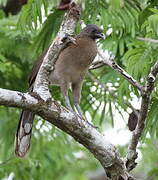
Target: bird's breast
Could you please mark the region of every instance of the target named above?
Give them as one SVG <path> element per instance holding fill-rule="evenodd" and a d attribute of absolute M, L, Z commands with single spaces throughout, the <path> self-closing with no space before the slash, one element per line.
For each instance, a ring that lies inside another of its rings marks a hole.
<path fill-rule="evenodd" d="M 51 76 L 52 78 L 53 83 L 58 84 L 59 84 L 62 82 L 60 81 L 73 82 L 71 83 L 83 80 L 84 77 L 88 68 L 94 59 L 97 53 L 97 47 L 95 41 L 91 39 L 85 38 L 80 38 L 76 40 L 76 44 L 72 44 L 68 47 L 62 51 L 57 60 L 55 65 L 55 69 Z"/>
<path fill-rule="evenodd" d="M 96 56 L 97 52 L 97 48 L 96 43 L 95 41 L 89 38 L 81 38 L 77 39 L 76 45 L 72 44 L 73 45 L 68 48 L 70 49 L 66 49 L 66 50 L 70 57 L 71 56 L 68 61 L 73 64 L 77 69 L 77 67 L 82 69 L 86 68 L 90 67 L 89 66 L 92 62 Z"/>

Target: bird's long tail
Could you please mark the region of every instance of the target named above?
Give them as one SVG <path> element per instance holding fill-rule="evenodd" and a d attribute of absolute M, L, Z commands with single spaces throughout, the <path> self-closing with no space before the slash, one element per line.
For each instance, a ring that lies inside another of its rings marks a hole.
<path fill-rule="evenodd" d="M 28 151 L 30 146 L 31 140 L 31 136 L 32 132 L 33 122 L 35 114 L 27 110 L 23 110 L 21 114 L 21 115 L 18 126 L 16 135 L 15 144 L 16 142 L 15 152 L 16 156 L 20 157 L 24 157 Z"/>

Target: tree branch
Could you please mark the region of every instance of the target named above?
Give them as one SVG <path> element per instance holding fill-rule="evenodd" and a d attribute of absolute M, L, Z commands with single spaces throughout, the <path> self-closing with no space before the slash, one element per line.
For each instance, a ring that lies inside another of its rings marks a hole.
<path fill-rule="evenodd" d="M 145 86 L 143 86 L 138 82 L 131 76 L 114 62 L 113 60 L 109 59 L 105 59 L 102 54 L 98 51 L 99 56 L 104 60 L 101 62 L 99 61 L 93 64 L 90 69 L 95 69 L 105 65 L 107 66 L 107 65 L 111 67 L 117 72 L 120 74 L 134 86 L 139 90 L 140 90 L 142 98 L 141 102 L 141 106 L 139 112 L 135 110 L 136 109 L 131 106 L 131 107 L 136 113 L 138 116 L 138 122 L 136 128 L 133 133 L 132 136 L 132 138 L 129 144 L 128 148 L 128 152 L 126 158 L 126 167 L 128 171 L 128 172 L 132 170 L 138 164 L 134 161 L 137 159 L 137 155 L 136 148 L 138 144 L 140 138 L 144 129 L 145 124 L 145 120 L 147 116 L 150 99 L 151 94 L 154 88 L 154 84 L 158 73 L 158 62 L 155 63 L 153 67 L 152 67 L 147 79 L 147 82 Z"/>
<path fill-rule="evenodd" d="M 100 61 L 96 63 L 95 62 L 93 66 L 91 66 L 90 70 L 98 68 L 106 65 L 107 67 L 107 65 L 111 67 L 113 69 L 118 73 L 124 77 L 127 81 L 135 87 L 142 92 L 144 91 L 144 86 L 143 86 L 138 82 L 123 69 L 115 62 L 111 59 L 104 58 L 104 57 L 98 50 L 98 54 L 102 59 L 102 64 Z"/>
<path fill-rule="evenodd" d="M 44 119 L 56 126 L 70 135 L 77 141 L 86 147 L 95 157 L 95 158 L 99 160 L 109 177 L 113 180 L 120 178 L 126 179 L 131 176 L 127 172 L 123 162 L 119 156 L 115 148 L 112 144 L 108 142 L 104 135 L 100 133 L 86 121 L 80 118 L 79 116 L 63 107 L 55 101 L 51 99 L 45 101 L 39 97 L 36 93 L 21 93 L 21 92 L 2 89 L 0 87 L 0 105 L 11 107 L 16 107 L 29 110 L 40 116 Z"/>
<path fill-rule="evenodd" d="M 51 96 L 48 86 L 49 82 L 49 75 L 51 71 L 53 71 L 55 63 L 60 53 L 65 46 L 66 46 L 67 42 L 63 43 L 63 38 L 68 35 L 72 35 L 74 32 L 75 27 L 80 14 L 80 10 L 79 6 L 72 2 L 70 8 L 70 10 L 65 15 L 59 31 L 55 39 L 51 45 L 50 46 L 44 58 L 42 65 L 41 65 L 38 73 L 36 79 L 34 86 L 34 90 L 33 91 L 37 93 L 45 100 L 46 100 L 52 97 Z"/>
<path fill-rule="evenodd" d="M 144 41 L 152 43 L 158 43 L 158 40 L 149 38 L 137 37 L 138 40 Z"/>
<path fill-rule="evenodd" d="M 156 77 L 158 73 L 158 60 L 151 69 L 151 70 L 148 76 L 147 82 L 145 87 L 145 91 L 142 94 L 141 106 L 140 111 L 138 117 L 138 122 L 135 130 L 132 135 L 132 138 L 128 147 L 128 151 L 126 164 L 128 171 L 132 170 L 136 165 L 135 161 L 137 157 L 136 147 L 137 147 L 139 139 L 141 136 L 145 126 L 145 120 L 147 116 L 149 104 L 150 102 L 150 97 L 152 92 L 154 88 L 154 84 L 156 79 Z"/>
<path fill-rule="evenodd" d="M 73 137 L 77 141 L 83 145 L 98 159 L 105 170 L 108 177 L 113 180 L 119 179 L 123 179 L 125 180 L 130 178 L 133 179 L 128 173 L 125 165 L 123 161 L 120 157 L 114 146 L 106 140 L 105 136 L 100 133 L 92 126 L 86 121 L 74 113 L 71 112 L 57 103 L 51 97 L 48 86 L 49 83 L 48 79 L 50 73 L 53 69 L 56 61 L 62 49 L 65 47 L 66 43 L 61 42 L 63 38 L 67 34 L 73 34 L 80 12 L 77 6 L 72 2 L 69 12 L 65 16 L 62 24 L 56 38 L 50 47 L 45 56 L 42 64 L 39 70 L 34 86 L 34 92 L 28 93 L 24 93 L 2 89 L 0 89 L 0 105 L 4 105 L 10 107 L 16 107 L 29 110 L 40 116 L 51 123 L 67 133 Z M 101 54 L 99 54 L 103 59 L 103 64 L 111 67 L 129 81 L 133 85 L 139 89 L 143 93 L 145 88 L 140 84 L 120 67 L 112 60 L 106 61 Z M 155 68 L 151 72 L 151 74 L 149 78 L 150 80 L 146 87 L 149 87 L 148 92 L 152 90 L 155 79 L 153 80 L 154 74 L 156 77 L 157 71 Z M 144 104 L 142 103 L 144 107 L 148 106 L 149 100 L 144 98 Z M 148 113 L 142 110 L 142 119 Z M 131 149 L 137 146 L 137 143 L 131 143 Z M 134 142 L 140 138 L 136 137 L 133 142 Z M 140 126 L 141 124 L 141 117 L 139 122 Z M 143 97 L 147 97 L 145 93 Z"/>
<path fill-rule="evenodd" d="M 86 120 L 82 119 L 76 114 L 68 110 L 60 105 L 55 101 L 51 97 L 48 86 L 49 83 L 48 78 L 50 73 L 53 69 L 56 61 L 64 45 L 62 41 L 61 41 L 66 34 L 72 34 L 79 16 L 79 11 L 76 5 L 72 2 L 69 12 L 65 16 L 63 22 L 61 26 L 58 34 L 56 38 L 49 48 L 41 66 L 35 82 L 33 92 L 29 93 L 24 93 L 2 89 L 0 89 L 0 105 L 4 105 L 10 107 L 16 107 L 28 110 L 35 113 L 67 133 L 73 137 L 77 141 L 86 147 L 100 162 L 108 175 L 112 179 L 126 179 L 130 176 L 126 170 L 124 163 L 119 156 L 114 146 L 106 140 L 105 136 L 100 133 L 91 125 Z"/>
<path fill-rule="evenodd" d="M 107 66 L 107 64 L 105 64 L 102 60 L 98 60 L 98 61 L 93 62 L 90 67 L 89 70 L 92 70 L 97 69 L 104 66 Z"/>

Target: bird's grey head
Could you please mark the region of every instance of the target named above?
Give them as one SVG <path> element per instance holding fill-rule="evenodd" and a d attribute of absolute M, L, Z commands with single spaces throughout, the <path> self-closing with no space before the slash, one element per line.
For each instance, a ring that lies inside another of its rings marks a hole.
<path fill-rule="evenodd" d="M 101 28 L 94 24 L 89 24 L 84 28 L 83 28 L 80 34 L 80 35 L 84 35 L 90 37 L 95 40 L 95 39 L 99 39 L 100 38 L 104 39 L 104 34 L 102 33 L 103 31 Z"/>

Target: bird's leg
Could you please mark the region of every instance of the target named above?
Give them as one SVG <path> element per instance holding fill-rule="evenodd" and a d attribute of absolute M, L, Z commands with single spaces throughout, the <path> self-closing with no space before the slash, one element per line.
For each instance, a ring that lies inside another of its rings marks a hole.
<path fill-rule="evenodd" d="M 74 103 L 74 105 L 76 109 L 80 116 L 84 119 L 81 109 L 78 103 Z"/>
<path fill-rule="evenodd" d="M 65 102 L 66 107 L 70 110 L 73 111 L 72 106 L 71 108 L 70 101 L 68 96 L 68 92 L 67 95 L 64 96 Z"/>
<path fill-rule="evenodd" d="M 88 122 L 88 125 L 89 123 L 92 127 L 97 128 L 99 128 L 95 126 L 86 120 L 82 113 L 81 109 L 79 105 L 80 101 L 81 90 L 82 86 L 82 82 L 79 82 L 75 84 L 72 84 L 72 88 L 73 98 L 73 103 L 80 117 Z"/>
<path fill-rule="evenodd" d="M 79 115 L 84 119 L 85 119 L 82 114 L 81 109 L 79 105 L 80 101 L 80 97 L 82 85 L 82 82 L 76 82 L 78 83 L 73 83 L 72 86 L 73 99 L 73 103 Z"/>
<path fill-rule="evenodd" d="M 70 110 L 73 111 L 72 107 L 71 107 L 68 95 L 68 91 L 69 85 L 67 82 L 63 82 L 60 86 L 62 95 L 63 95 L 65 102 L 66 107 Z"/>
<path fill-rule="evenodd" d="M 74 103 L 74 105 L 77 111 L 81 118 L 87 121 L 88 123 L 88 125 L 89 123 L 92 127 L 97 128 L 99 127 L 95 126 L 85 119 L 85 118 L 82 113 L 80 106 L 78 103 Z"/>

